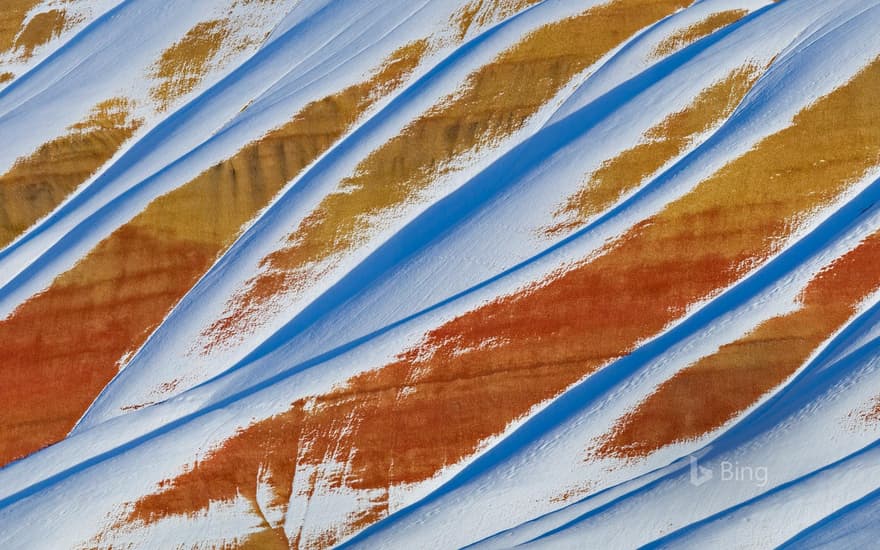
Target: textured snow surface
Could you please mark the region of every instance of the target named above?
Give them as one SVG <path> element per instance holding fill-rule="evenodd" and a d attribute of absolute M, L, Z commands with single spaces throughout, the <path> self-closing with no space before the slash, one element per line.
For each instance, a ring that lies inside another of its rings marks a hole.
<path fill-rule="evenodd" d="M 570 76 L 512 131 L 483 139 L 428 177 L 429 185 L 381 213 L 379 222 L 357 231 L 349 249 L 326 256 L 303 288 L 259 302 L 254 321 L 221 345 L 207 346 L 212 328 L 269 268 L 266 259 L 290 246 L 292 236 L 355 176 L 370 156 L 427 116 L 465 95 L 472 76 L 545 27 L 605 6 L 601 0 L 484 1 L 422 0 L 105 0 L 68 2 L 70 24 L 24 59 L 13 52 L 0 55 L 0 74 L 8 69 L 15 79 L 0 85 L 0 174 L 64 134 L 104 99 L 127 97 L 141 125 L 104 164 L 0 251 L 0 331 L 43 295 L 149 207 L 290 121 L 315 103 L 370 80 L 403 47 L 424 40 L 426 51 L 396 86 L 384 90 L 242 225 L 156 325 L 118 361 L 118 368 L 61 440 L 0 468 L 0 548 L 236 546 L 271 527 L 292 545 L 370 548 L 507 548 L 520 545 L 551 548 L 862 547 L 875 543 L 880 491 L 880 273 L 863 273 L 875 283 L 859 297 L 846 321 L 826 334 L 794 372 L 713 429 L 634 457 L 588 457 L 587 450 L 682 372 L 769 322 L 799 312 L 808 287 L 880 230 L 880 157 L 839 192 L 784 223 L 787 233 L 727 283 L 669 317 L 669 322 L 546 399 L 536 399 L 527 410 L 427 475 L 382 489 L 352 482 L 357 444 L 316 465 L 290 459 L 296 470 L 281 491 L 263 467 L 244 493 L 239 488 L 208 505 L 143 521 L 129 517 L 136 505 L 221 456 L 227 443 L 303 401 L 305 414 L 330 406 L 319 398 L 363 399 L 338 392 L 418 351 L 431 334 L 482 308 L 536 293 L 563 274 L 615 253 L 622 237 L 656 223 L 657 216 L 797 120 L 880 60 L 880 3 L 876 0 L 700 0 L 636 30 Z M 634 148 L 659 138 L 651 131 L 689 108 L 701 94 L 745 67 L 755 75 L 735 105 L 599 210 L 562 231 L 549 231 L 564 204 L 597 173 Z M 210 20 L 226 20 L 237 47 L 221 48 L 193 88 L 160 108 L 152 98 L 154 61 L 195 26 Z M 733 10 L 737 16 L 693 43 L 663 53 L 659 47 L 688 29 Z M 456 18 L 474 5 L 479 22 L 460 34 Z M 329 432 L 347 446 L 358 420 Z M 302 455 L 315 443 L 308 434 L 292 434 Z M 404 400 L 421 373 L 411 372 L 412 387 L 391 387 Z M 381 515 L 366 515 L 371 499 L 385 503 Z M 502 345 L 487 335 L 478 344 L 489 350 Z M 31 13 L 66 3 L 44 0 Z M 805 157 L 804 171 L 825 160 Z"/>

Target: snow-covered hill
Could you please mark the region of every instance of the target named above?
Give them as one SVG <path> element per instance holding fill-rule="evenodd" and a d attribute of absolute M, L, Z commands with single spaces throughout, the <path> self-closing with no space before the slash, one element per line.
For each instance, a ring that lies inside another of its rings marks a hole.
<path fill-rule="evenodd" d="M 880 478 L 880 48 L 880 1 L 852 0 L 7 0 L 0 16 L 0 539 L 2 548 L 329 547 L 433 548 L 538 546 L 556 548 L 857 546 L 873 539 Z"/>

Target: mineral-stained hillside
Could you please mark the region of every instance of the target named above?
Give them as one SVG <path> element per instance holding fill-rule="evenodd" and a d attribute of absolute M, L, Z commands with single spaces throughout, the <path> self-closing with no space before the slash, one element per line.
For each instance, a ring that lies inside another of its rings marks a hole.
<path fill-rule="evenodd" d="M 4 548 L 451 548 L 564 547 L 850 545 L 876 540 L 880 481 L 880 100 L 880 0 L 8 0 L 0 10 L 0 545 Z"/>

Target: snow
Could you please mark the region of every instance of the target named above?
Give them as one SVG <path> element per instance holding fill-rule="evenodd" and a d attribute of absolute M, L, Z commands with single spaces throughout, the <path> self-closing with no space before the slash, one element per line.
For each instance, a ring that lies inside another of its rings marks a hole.
<path fill-rule="evenodd" d="M 638 33 L 569 83 L 519 131 L 470 159 L 374 234 L 303 294 L 284 298 L 262 325 L 235 345 L 200 356 L 192 345 L 300 221 L 372 152 L 458 87 L 467 76 L 537 28 L 600 2 L 546 0 L 455 43 L 448 25 L 458 5 L 438 0 L 303 0 L 254 15 L 253 32 L 268 39 L 208 75 L 203 83 L 164 114 L 143 106 L 144 127 L 75 194 L 0 253 L 0 317 L 8 316 L 146 206 L 289 119 L 311 102 L 360 82 L 398 47 L 428 36 L 437 46 L 401 88 L 377 104 L 351 130 L 282 190 L 178 305 L 108 385 L 67 439 L 0 470 L 0 547 L 49 548 L 101 542 L 153 546 L 210 544 L 253 532 L 261 523 L 241 497 L 198 514 L 108 532 L 121 505 L 148 495 L 251 423 L 283 412 L 296 400 L 329 391 L 352 376 L 382 367 L 432 329 L 494 298 L 516 292 L 567 265 L 602 253 L 605 244 L 654 214 L 766 137 L 790 125 L 795 115 L 842 84 L 879 55 L 880 6 L 872 0 L 700 1 Z M 350 547 L 508 547 L 519 544 L 556 547 L 706 546 L 731 544 L 814 546 L 872 541 L 880 483 L 880 425 L 852 424 L 852 411 L 870 405 L 880 386 L 880 296 L 866 296 L 857 314 L 780 389 L 707 436 L 666 447 L 642 460 L 583 460 L 584 444 L 602 435 L 664 381 L 769 319 L 799 309 L 798 296 L 815 275 L 880 228 L 880 181 L 875 170 L 836 203 L 815 213 L 773 257 L 627 355 L 581 381 L 483 443 L 478 452 L 421 483 L 392 489 L 391 516 L 354 536 Z M 197 22 L 217 17 L 220 3 L 133 0 L 80 5 L 84 22 L 45 45 L 0 94 L 0 171 L 85 116 L 98 99 L 125 95 L 146 106 L 145 75 L 156 58 Z M 591 173 L 709 86 L 746 64 L 769 67 L 733 114 L 627 196 L 569 235 L 549 237 L 542 233 L 559 204 Z M 317 534 L 358 507 L 364 494 L 327 489 L 306 503 L 295 485 L 288 515 L 266 509 L 272 521 L 286 520 L 285 531 Z M 735 7 L 751 12 L 741 21 L 665 59 L 651 58 L 661 40 L 711 14 Z M 724 464 L 767 469 L 767 482 L 723 480 Z M 597 481 L 586 498 L 562 506 L 554 497 L 584 480 Z M 704 484 L 691 483 L 691 456 L 716 475 Z M 260 506 L 270 499 L 270 489 L 257 480 Z M 52 517 L 51 533 L 32 529 Z M 120 48 L 132 54 L 118 64 Z"/>

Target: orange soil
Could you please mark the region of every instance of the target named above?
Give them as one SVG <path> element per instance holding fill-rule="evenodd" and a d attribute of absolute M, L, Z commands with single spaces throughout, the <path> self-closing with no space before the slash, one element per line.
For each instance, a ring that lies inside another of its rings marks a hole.
<path fill-rule="evenodd" d="M 224 317 L 206 332 L 210 347 L 223 343 L 233 335 L 249 332 L 271 299 L 281 295 L 298 293 L 334 266 L 348 252 L 363 242 L 402 207 L 413 202 L 442 175 L 451 172 L 450 164 L 456 159 L 499 141 L 517 130 L 568 82 L 633 33 L 688 4 L 685 0 L 619 0 L 588 10 L 580 15 L 542 27 L 468 77 L 462 92 L 442 101 L 432 110 L 415 120 L 396 137 L 367 157 L 357 168 L 354 175 L 341 182 L 339 191 L 328 195 L 289 237 L 287 245 L 263 258 L 262 271 L 231 302 Z"/>
<path fill-rule="evenodd" d="M 4 0 L 2 8 L 0 11 L 0 54 L 12 49 L 15 44 L 15 38 L 22 29 L 27 13 L 38 4 L 41 0 Z"/>
<path fill-rule="evenodd" d="M 16 39 L 15 48 L 22 50 L 24 58 L 29 58 L 37 47 L 46 43 L 60 34 L 69 23 L 65 11 L 54 9 L 49 11 L 39 13 L 32 18 Z"/>
<path fill-rule="evenodd" d="M 742 276 L 746 265 L 765 259 L 796 226 L 796 220 L 836 197 L 880 158 L 880 107 L 872 100 L 880 65 L 875 63 L 852 81 L 799 114 L 791 127 L 770 137 L 654 217 L 636 226 L 604 255 L 536 287 L 482 306 L 431 331 L 420 346 L 402 355 L 397 362 L 353 378 L 345 387 L 318 397 L 307 410 L 299 402 L 289 412 L 258 423 L 232 438 L 187 472 L 137 504 L 129 521 L 148 521 L 204 509 L 210 500 L 225 500 L 247 492 L 265 466 L 279 478 L 273 483 L 280 503 L 286 502 L 295 470 L 308 473 L 307 486 L 329 485 L 374 495 L 399 485 L 421 481 L 473 454 L 481 442 L 603 364 L 630 351 L 641 340 L 655 334 L 699 300 L 710 297 Z M 807 299 L 849 286 L 850 275 L 821 280 Z M 334 526 L 330 539 L 303 540 L 296 534 L 293 545 L 323 545 L 355 527 Z M 372 519 L 384 516 L 386 504 L 381 499 L 363 504 L 362 515 Z M 825 327 L 813 308 L 803 322 L 811 335 Z M 846 258 L 839 266 L 856 263 L 851 280 L 860 281 L 861 262 Z M 874 282 L 839 291 L 861 295 Z M 321 467 L 343 463 L 342 471 Z M 840 143 L 859 143 L 858 147 L 840 147 Z"/>
<path fill-rule="evenodd" d="M 662 385 L 634 411 L 623 418 L 613 432 L 596 450 L 599 456 L 633 457 L 643 456 L 670 443 L 695 438 L 721 426 L 791 376 L 827 338 L 854 314 L 859 301 L 880 284 L 880 235 L 875 234 L 856 249 L 843 257 L 817 276 L 803 292 L 801 310 L 765 321 L 750 333 L 680 372 Z"/>
<path fill-rule="evenodd" d="M 502 20 L 538 2 L 538 0 L 472 0 L 455 14 L 454 20 L 458 33 L 458 39 L 462 40 L 472 29 L 482 29 L 487 27 L 491 24 Z"/>
<path fill-rule="evenodd" d="M 190 92 L 201 82 L 209 68 L 209 64 L 219 51 L 225 40 L 229 38 L 231 31 L 226 20 L 213 20 L 199 23 L 189 30 L 182 39 L 165 50 L 153 68 L 152 76 L 161 82 L 150 90 L 160 110 L 165 110 L 173 101 Z"/>
<path fill-rule="evenodd" d="M 379 94 L 398 84 L 417 64 L 424 47 L 409 47 L 408 54 L 389 64 L 371 80 L 306 107 L 294 120 L 209 170 L 191 182 L 154 201 L 142 213 L 104 240 L 71 270 L 57 278 L 49 289 L 25 302 L 8 318 L 0 322 L 0 378 L 9 382 L 0 387 L 0 466 L 63 438 L 105 384 L 112 378 L 122 357 L 139 346 L 175 304 L 235 238 L 243 224 L 258 212 L 285 183 L 331 144 Z M 57 165 L 47 161 L 42 169 L 53 169 Z"/>
<path fill-rule="evenodd" d="M 565 220 L 547 229 L 546 234 L 551 235 L 569 231 L 582 225 L 595 215 L 599 214 L 687 149 L 699 135 L 717 125 L 729 116 L 761 73 L 756 68 L 748 66 L 732 72 L 727 78 L 702 91 L 687 108 L 670 115 L 662 122 L 645 133 L 643 142 L 606 161 L 590 176 L 589 181 L 568 200 L 564 207 L 555 213 L 556 217 Z"/>
<path fill-rule="evenodd" d="M 739 20 L 749 13 L 745 10 L 730 10 L 712 14 L 700 22 L 678 31 L 664 40 L 658 45 L 653 53 L 654 57 L 663 57 L 671 54 L 698 40 L 715 32 Z"/>
<path fill-rule="evenodd" d="M 157 110 L 165 111 L 180 98 L 187 95 L 199 86 L 212 70 L 220 69 L 234 59 L 236 54 L 249 49 L 254 49 L 268 37 L 270 33 L 261 34 L 258 29 L 267 14 L 263 11 L 282 0 L 224 0 L 224 4 L 228 5 L 227 16 L 199 22 L 189 29 L 183 37 L 163 51 L 158 60 L 150 67 L 149 74 L 156 84 L 149 91 Z M 249 5 L 253 8 L 244 15 L 233 13 L 238 5 Z"/>
<path fill-rule="evenodd" d="M 140 127 L 142 120 L 132 120 L 128 114 L 131 109 L 130 103 L 125 99 L 113 98 L 97 105 L 85 120 L 72 126 L 67 134 L 44 144 L 30 156 L 19 159 L 11 169 L 0 177 L 0 246 L 6 245 L 35 222 L 47 214 L 78 186 L 85 181 L 112 157 L 123 143 Z"/>

